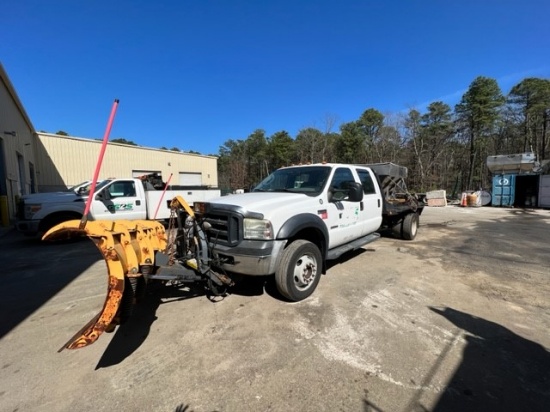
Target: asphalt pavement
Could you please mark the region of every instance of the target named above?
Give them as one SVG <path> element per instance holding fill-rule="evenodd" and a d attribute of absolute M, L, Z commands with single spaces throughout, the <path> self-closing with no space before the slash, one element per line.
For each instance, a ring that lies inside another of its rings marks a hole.
<path fill-rule="evenodd" d="M 226 298 L 213 302 L 200 287 L 162 288 L 149 292 L 128 322 L 85 349 L 56 351 L 100 310 L 107 286 L 106 265 L 93 243 L 86 239 L 54 244 L 26 238 L 14 231 L 0 238 L 2 297 L 0 305 L 0 411 L 154 411 L 165 412 L 328 411 L 391 412 L 504 411 L 547 411 L 550 404 L 550 269 L 550 211 L 514 209 L 445 207 L 424 209 L 417 238 L 411 242 L 385 237 L 332 263 L 313 296 L 299 303 L 289 303 L 278 295 L 271 278 L 254 278 L 237 285 Z"/>
<path fill-rule="evenodd" d="M 0 237 L 2 237 L 15 230 L 13 226 L 0 226 Z"/>

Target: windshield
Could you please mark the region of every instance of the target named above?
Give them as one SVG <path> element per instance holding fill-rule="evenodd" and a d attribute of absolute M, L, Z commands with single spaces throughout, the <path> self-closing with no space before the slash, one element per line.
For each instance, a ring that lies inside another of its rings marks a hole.
<path fill-rule="evenodd" d="M 76 193 L 81 196 L 88 196 L 93 182 L 89 182 L 82 185 L 76 189 Z M 111 180 L 102 180 L 104 181 L 99 181 L 96 185 L 96 189 L 95 187 L 96 192 L 103 187 L 108 184 Z"/>
<path fill-rule="evenodd" d="M 68 192 L 72 191 L 76 193 L 78 193 L 78 189 L 81 187 L 88 185 L 91 182 L 89 181 L 85 181 L 76 185 L 70 186 L 67 189 L 63 190 Z"/>
<path fill-rule="evenodd" d="M 330 174 L 331 168 L 327 166 L 309 166 L 307 167 L 301 167 L 285 168 L 279 169 L 272 173 L 254 188 L 252 192 L 285 192 L 302 193 L 310 195 L 316 195 L 322 192 Z"/>

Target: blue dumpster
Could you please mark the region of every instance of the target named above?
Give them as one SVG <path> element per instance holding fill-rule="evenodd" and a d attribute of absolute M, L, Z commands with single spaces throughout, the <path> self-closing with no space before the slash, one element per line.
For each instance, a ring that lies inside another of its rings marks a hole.
<path fill-rule="evenodd" d="M 492 195 L 492 206 L 496 206 L 513 207 L 515 199 L 515 192 L 516 174 L 498 174 L 493 176 Z"/>

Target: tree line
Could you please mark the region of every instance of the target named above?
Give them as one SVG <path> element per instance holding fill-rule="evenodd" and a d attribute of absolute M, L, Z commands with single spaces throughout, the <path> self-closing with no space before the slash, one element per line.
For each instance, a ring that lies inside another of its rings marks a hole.
<path fill-rule="evenodd" d="M 431 102 L 423 112 L 413 108 L 402 114 L 384 114 L 375 108 L 367 108 L 357 120 L 340 124 L 338 132 L 333 130 L 337 119 L 329 114 L 322 120 L 323 128 L 309 127 L 300 130 L 294 138 L 282 130 L 268 137 L 263 129 L 256 130 L 245 139 L 228 140 L 219 148 L 218 174 L 219 186 L 227 191 L 250 188 L 279 167 L 295 164 L 330 162 L 362 164 L 392 162 L 408 167 L 408 186 L 411 191 L 422 192 L 443 188 L 453 196 L 463 191 L 489 187 L 491 180 L 486 164 L 487 157 L 494 155 L 534 152 L 539 161 L 550 155 L 548 132 L 550 115 L 550 80 L 539 78 L 525 78 L 504 95 L 495 79 L 481 76 L 475 78 L 454 108 L 441 101 Z"/>

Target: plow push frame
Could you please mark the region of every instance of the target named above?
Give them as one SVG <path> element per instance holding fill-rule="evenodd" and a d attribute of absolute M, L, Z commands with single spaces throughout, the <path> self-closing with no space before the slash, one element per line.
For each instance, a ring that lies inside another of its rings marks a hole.
<path fill-rule="evenodd" d="M 82 348 L 94 343 L 103 332 L 113 332 L 117 325 L 122 324 L 131 316 L 134 307 L 144 295 L 148 284 L 155 281 L 163 283 L 189 283 L 202 282 L 209 293 L 215 296 L 224 296 L 233 282 L 225 273 L 219 273 L 213 270 L 214 264 L 210 256 L 205 232 L 197 220 L 193 211 L 184 199 L 177 195 L 170 203 L 171 215 L 167 228 L 159 222 L 146 220 L 88 221 L 83 228 L 79 220 L 66 221 L 52 228 L 43 236 L 43 240 L 55 240 L 69 237 L 85 235 L 92 240 L 105 260 L 108 273 L 107 295 L 101 311 L 58 350 Z"/>

